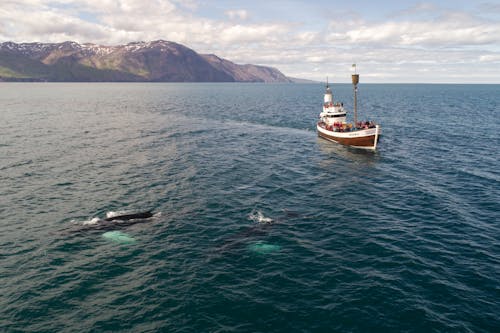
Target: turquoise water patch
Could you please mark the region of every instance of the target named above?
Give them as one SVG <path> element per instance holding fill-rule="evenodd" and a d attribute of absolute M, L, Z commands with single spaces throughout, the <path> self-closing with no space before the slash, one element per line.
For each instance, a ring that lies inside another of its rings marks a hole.
<path fill-rule="evenodd" d="M 281 249 L 281 246 L 267 243 L 260 241 L 249 245 L 249 247 L 248 247 L 250 251 L 262 254 L 266 254 L 278 251 Z"/>
<path fill-rule="evenodd" d="M 102 233 L 102 237 L 106 239 L 116 243 L 127 244 L 135 243 L 136 241 L 134 238 L 127 234 L 120 231 L 110 231 L 103 234 Z"/>

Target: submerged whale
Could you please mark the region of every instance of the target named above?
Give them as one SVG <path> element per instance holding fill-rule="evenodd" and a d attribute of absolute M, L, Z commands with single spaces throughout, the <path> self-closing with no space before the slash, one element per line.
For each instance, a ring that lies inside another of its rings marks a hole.
<path fill-rule="evenodd" d="M 262 212 L 257 210 L 252 211 L 248 216 L 248 219 L 256 223 L 252 225 L 244 228 L 238 232 L 223 239 L 222 244 L 213 250 L 213 254 L 219 254 L 231 251 L 242 246 L 252 240 L 261 238 L 267 236 L 275 224 L 282 224 L 291 219 L 304 218 L 310 218 L 296 212 L 283 209 L 283 214 L 276 218 L 265 217 Z M 277 250 L 281 247 L 277 245 L 269 244 L 261 242 L 257 242 L 249 247 L 251 251 L 262 253 L 269 253 Z"/>

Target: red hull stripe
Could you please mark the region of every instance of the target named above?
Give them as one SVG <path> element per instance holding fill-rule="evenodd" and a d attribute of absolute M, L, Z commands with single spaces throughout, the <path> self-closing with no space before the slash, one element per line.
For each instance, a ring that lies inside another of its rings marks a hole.
<path fill-rule="evenodd" d="M 363 137 L 347 138 L 337 137 L 328 135 L 319 131 L 318 130 L 318 135 L 323 138 L 337 142 L 341 144 L 353 146 L 364 147 L 373 147 L 374 145 L 375 139 L 375 135 L 367 136 Z"/>

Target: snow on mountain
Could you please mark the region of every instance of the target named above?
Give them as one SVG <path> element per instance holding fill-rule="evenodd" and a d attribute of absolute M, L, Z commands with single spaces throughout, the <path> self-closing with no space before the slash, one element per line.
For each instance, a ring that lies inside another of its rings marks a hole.
<path fill-rule="evenodd" d="M 70 41 L 59 43 L 18 43 L 8 42 L 0 43 L 0 80 L 17 80 L 80 81 L 148 81 L 183 82 L 292 82 L 278 70 L 270 67 L 251 65 L 239 65 L 213 55 L 201 55 L 190 49 L 180 44 L 163 40 L 151 41 L 132 42 L 125 45 L 106 46 L 89 43 L 81 44 Z"/>

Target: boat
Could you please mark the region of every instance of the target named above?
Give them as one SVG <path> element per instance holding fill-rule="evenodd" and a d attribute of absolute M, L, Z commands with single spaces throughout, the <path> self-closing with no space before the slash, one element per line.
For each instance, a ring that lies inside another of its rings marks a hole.
<path fill-rule="evenodd" d="M 359 79 L 359 74 L 352 74 L 352 81 L 354 92 L 354 123 L 347 123 L 347 112 L 342 103 L 334 101 L 332 91 L 328 83 L 328 78 L 326 85 L 326 91 L 324 97 L 323 111 L 320 113 L 317 128 L 318 136 L 324 139 L 344 145 L 356 148 L 361 148 L 365 149 L 376 150 L 378 141 L 380 140 L 381 129 L 379 125 L 372 121 L 368 121 L 358 122 L 357 115 L 357 95 Z"/>

